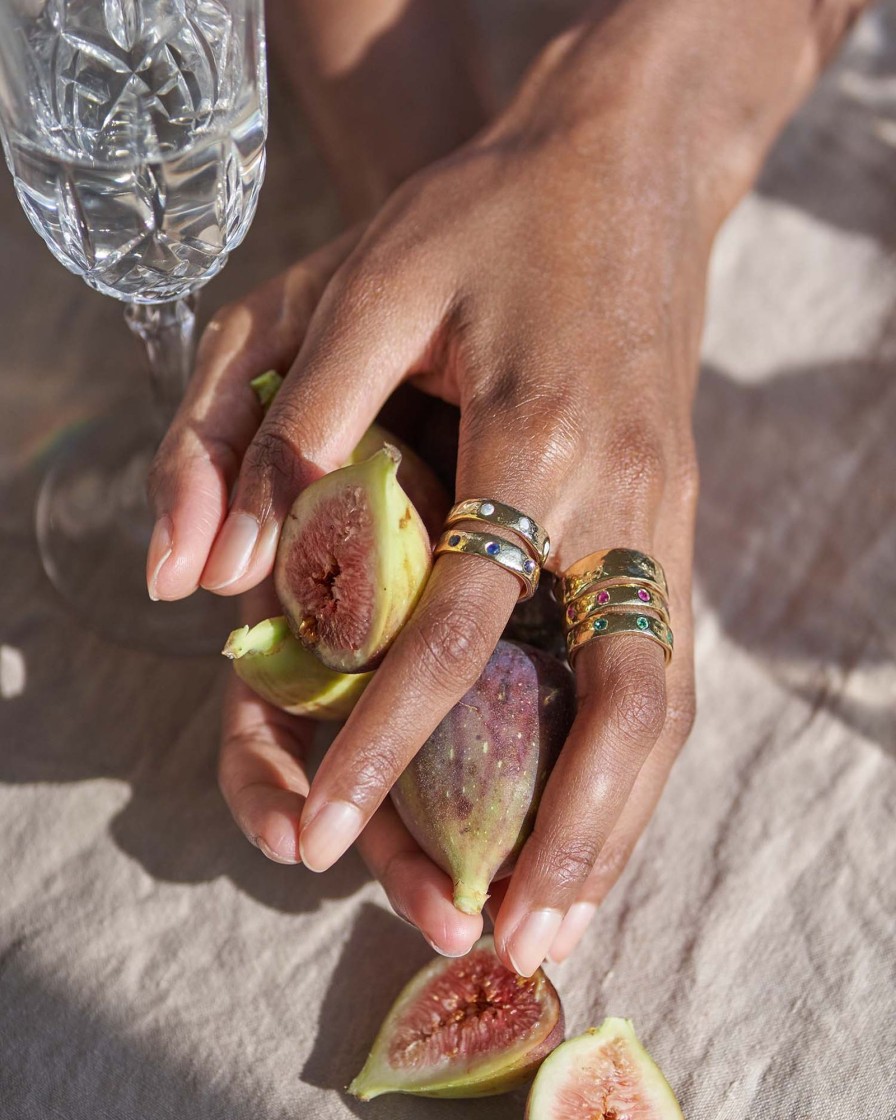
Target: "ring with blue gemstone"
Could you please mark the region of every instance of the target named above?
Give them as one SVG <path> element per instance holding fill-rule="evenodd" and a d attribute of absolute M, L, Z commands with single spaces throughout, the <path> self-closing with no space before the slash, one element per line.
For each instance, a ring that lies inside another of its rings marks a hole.
<path fill-rule="evenodd" d="M 512 506 L 492 498 L 471 498 L 460 502 L 453 506 L 446 519 L 445 526 L 449 527 L 463 521 L 486 523 L 503 529 L 517 537 L 539 566 L 544 566 L 550 554 L 550 538 L 534 519 Z"/>
<path fill-rule="evenodd" d="M 443 533 L 434 550 L 434 556 L 450 553 L 480 557 L 498 565 L 513 574 L 521 584 L 520 601 L 531 598 L 537 589 L 542 568 L 529 551 L 500 536 L 482 532 L 453 529 Z"/>

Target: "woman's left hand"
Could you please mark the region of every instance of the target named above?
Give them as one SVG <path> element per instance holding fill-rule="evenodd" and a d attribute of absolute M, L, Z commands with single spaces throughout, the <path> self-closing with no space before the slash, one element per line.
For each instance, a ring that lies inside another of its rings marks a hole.
<path fill-rule="evenodd" d="M 651 813 L 693 717 L 691 559 L 697 484 L 690 418 L 701 329 L 705 270 L 712 237 L 725 208 L 718 179 L 706 182 L 696 172 L 708 165 L 683 113 L 647 88 L 666 43 L 662 28 L 630 29 L 621 20 L 596 68 L 604 83 L 582 118 L 551 79 L 576 67 L 576 41 L 554 46 L 499 123 L 455 155 L 411 179 L 395 193 L 327 285 L 284 386 L 245 455 L 230 509 L 203 564 L 202 586 L 227 595 L 253 588 L 271 572 L 280 526 L 294 497 L 307 483 L 342 464 L 391 392 L 405 379 L 461 408 L 456 500 L 489 496 L 521 509 L 549 531 L 553 546 L 549 567 L 557 573 L 598 548 L 633 547 L 658 558 L 667 572 L 676 651 L 667 671 L 660 648 L 635 634 L 602 638 L 584 646 L 576 661 L 579 713 L 546 788 L 533 833 L 523 849 L 496 916 L 496 944 L 506 963 L 524 975 L 571 950 L 599 901 L 619 874 Z M 308 792 L 299 829 L 302 861 L 314 871 L 326 869 L 357 839 L 414 753 L 480 674 L 499 638 L 520 592 L 516 578 L 488 561 L 450 554 L 439 559 L 418 606 L 329 750 Z M 214 531 L 225 512 L 220 502 L 199 512 Z M 218 442 L 231 447 L 236 441 L 219 412 Z M 166 510 L 176 526 L 184 511 L 176 499 Z M 178 473 L 163 457 L 160 476 Z M 636 8 L 649 23 L 650 5 Z"/>

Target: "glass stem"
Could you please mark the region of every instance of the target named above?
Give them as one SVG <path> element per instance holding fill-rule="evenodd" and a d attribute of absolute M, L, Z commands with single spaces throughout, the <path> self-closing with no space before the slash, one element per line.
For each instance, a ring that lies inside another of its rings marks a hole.
<path fill-rule="evenodd" d="M 131 303 L 125 308 L 125 318 L 130 329 L 142 339 L 148 356 L 157 425 L 160 439 L 170 423 L 184 395 L 187 383 L 192 371 L 195 347 L 195 326 L 198 292 L 170 302 L 153 304 Z"/>

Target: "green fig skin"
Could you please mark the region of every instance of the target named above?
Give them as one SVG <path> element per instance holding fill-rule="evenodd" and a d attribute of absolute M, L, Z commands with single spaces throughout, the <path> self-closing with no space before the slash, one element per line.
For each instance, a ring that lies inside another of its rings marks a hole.
<path fill-rule="evenodd" d="M 661 1071 L 639 1040 L 629 1019 L 606 1018 L 600 1028 L 593 1028 L 559 1045 L 541 1065 L 528 1096 L 525 1120 L 616 1120 L 624 1116 L 628 1120 L 685 1120 L 672 1090 Z"/>
<path fill-rule="evenodd" d="M 541 650 L 501 640 L 478 681 L 440 723 L 392 788 L 391 796 L 400 817 L 422 848 L 454 880 L 454 904 L 463 913 L 479 914 L 487 899 L 490 882 L 508 873 L 533 824 L 542 790 L 574 718 L 575 692 L 571 674 L 565 666 Z"/>
<path fill-rule="evenodd" d="M 261 699 L 291 714 L 323 721 L 341 721 L 346 719 L 372 677 L 372 673 L 360 674 L 341 674 L 327 668 L 292 635 L 285 616 L 277 616 L 260 622 L 252 627 L 245 626 L 231 632 L 222 653 L 231 660 L 236 673 Z"/>
<path fill-rule="evenodd" d="M 495 952 L 492 936 L 482 937 L 464 958 L 437 958 L 419 972 L 402 990 L 380 1029 L 364 1067 L 348 1088 L 349 1093 L 365 1101 L 390 1092 L 442 1098 L 473 1098 L 507 1093 L 529 1082 L 544 1059 L 564 1038 L 564 1015 L 559 997 L 541 968 L 529 978 L 519 977 L 505 968 Z M 490 1048 L 482 1045 L 483 1034 L 489 1035 Z"/>

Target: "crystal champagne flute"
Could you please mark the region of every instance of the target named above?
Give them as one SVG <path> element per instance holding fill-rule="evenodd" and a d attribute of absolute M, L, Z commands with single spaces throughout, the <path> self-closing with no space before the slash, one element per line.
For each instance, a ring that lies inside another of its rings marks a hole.
<path fill-rule="evenodd" d="M 97 631 L 129 645 L 165 652 L 193 653 L 219 648 L 230 619 L 230 604 L 202 592 L 176 604 L 149 602 L 143 576 L 151 519 L 144 492 L 146 468 L 183 392 L 193 359 L 196 292 L 224 266 L 252 222 L 264 173 L 267 109 L 262 0 L 0 0 L 0 128 L 6 158 L 23 211 L 56 258 L 93 288 L 126 302 L 126 321 L 146 345 L 155 399 L 155 415 L 99 419 L 50 467 L 38 499 L 37 530 L 43 566 L 59 591 Z"/>

